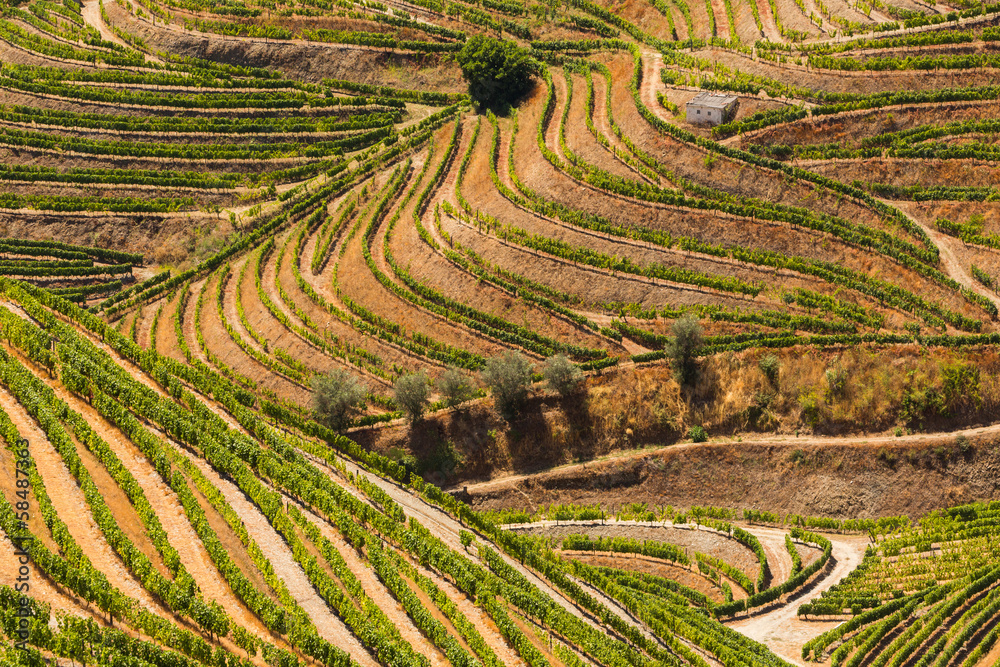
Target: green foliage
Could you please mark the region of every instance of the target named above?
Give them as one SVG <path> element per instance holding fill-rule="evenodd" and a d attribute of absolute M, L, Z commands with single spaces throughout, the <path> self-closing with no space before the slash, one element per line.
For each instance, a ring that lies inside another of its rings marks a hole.
<path fill-rule="evenodd" d="M 504 418 L 509 420 L 515 417 L 528 394 L 532 380 L 531 363 L 520 353 L 512 350 L 508 350 L 487 360 L 485 368 L 481 373 L 482 380 L 489 387 L 494 398 L 496 408 Z"/>
<path fill-rule="evenodd" d="M 707 431 L 701 426 L 692 426 L 688 432 L 688 436 L 693 442 L 698 443 L 706 442 L 708 439 Z"/>
<path fill-rule="evenodd" d="M 550 390 L 565 397 L 573 393 L 578 387 L 583 376 L 579 367 L 575 365 L 562 353 L 548 358 L 543 368 L 542 374 Z"/>
<path fill-rule="evenodd" d="M 456 366 L 450 366 L 438 377 L 437 387 L 446 405 L 450 407 L 456 406 L 472 398 L 476 394 L 471 377 Z"/>
<path fill-rule="evenodd" d="M 703 329 L 697 318 L 689 312 L 675 321 L 672 326 L 673 338 L 665 345 L 665 352 L 672 362 L 676 379 L 683 385 L 693 384 L 697 377 L 696 355 L 703 344 Z"/>
<path fill-rule="evenodd" d="M 400 376 L 394 384 L 394 394 L 396 403 L 407 415 L 411 422 L 416 422 L 421 419 L 428 404 L 429 388 L 428 379 L 426 373 L 422 371 L 421 372 Z"/>
<path fill-rule="evenodd" d="M 776 387 L 778 384 L 780 369 L 780 362 L 776 355 L 772 354 L 768 354 L 760 358 L 759 367 L 771 385 Z"/>
<path fill-rule="evenodd" d="M 836 366 L 826 370 L 824 375 L 827 385 L 827 392 L 830 397 L 838 397 L 843 396 L 847 388 L 849 376 L 848 370 L 840 366 Z"/>
<path fill-rule="evenodd" d="M 347 428 L 353 416 L 359 413 L 368 391 L 354 375 L 343 369 L 335 369 L 326 374 L 315 376 L 312 382 L 312 408 L 318 421 L 335 431 L 342 431 Z"/>
<path fill-rule="evenodd" d="M 527 90 L 531 77 L 539 72 L 540 67 L 527 50 L 521 48 L 513 41 L 498 39 L 482 35 L 477 35 L 468 39 L 463 47 L 457 54 L 456 59 L 469 85 L 469 94 L 474 101 L 484 107 L 499 108 L 514 101 Z"/>

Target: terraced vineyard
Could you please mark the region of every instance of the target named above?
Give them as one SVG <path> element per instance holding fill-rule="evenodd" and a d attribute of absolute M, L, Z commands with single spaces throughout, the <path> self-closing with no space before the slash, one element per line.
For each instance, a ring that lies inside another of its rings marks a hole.
<path fill-rule="evenodd" d="M 483 511 L 452 484 L 679 440 L 763 432 L 905 435 L 933 426 L 996 426 L 1000 253 L 996 50 L 1000 5 L 912 0 L 567 0 L 165 0 L 0 0 L 0 454 L 1 664 L 545 667 L 730 667 L 819 663 L 880 667 L 988 667 L 1000 661 L 1000 578 L 996 502 L 971 504 L 965 479 L 907 517 L 879 517 L 857 498 L 834 519 L 778 514 L 746 502 L 737 510 L 706 507 L 707 484 L 679 510 L 617 498 L 614 504 Z M 500 37 L 531 65 L 532 81 L 511 106 L 474 103 L 460 66 L 483 36 Z M 740 102 L 734 119 L 712 128 L 686 122 L 686 105 L 703 90 L 733 93 Z M 362 406 L 340 424 L 313 400 L 337 376 L 358 380 Z M 935 454 L 938 464 L 972 460 L 980 447 L 963 436 Z M 506 399 L 493 364 L 518 362 L 524 383 Z M 884 447 L 870 457 L 895 467 L 897 454 Z M 811 463 L 797 448 L 782 470 Z M 408 386 L 423 398 L 416 410 L 402 399 Z M 683 353 L 683 328 L 698 330 Z M 625 485 L 611 475 L 593 485 Z"/>

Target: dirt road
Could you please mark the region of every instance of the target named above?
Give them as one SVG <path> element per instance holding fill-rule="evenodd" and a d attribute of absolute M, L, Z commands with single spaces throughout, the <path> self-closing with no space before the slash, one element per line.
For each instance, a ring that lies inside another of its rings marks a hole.
<path fill-rule="evenodd" d="M 728 622 L 728 626 L 753 639 L 764 644 L 781 657 L 795 665 L 806 665 L 801 656 L 801 648 L 806 642 L 838 624 L 840 621 L 802 621 L 796 616 L 799 606 L 815 599 L 843 579 L 861 563 L 868 543 L 868 537 L 860 536 L 828 536 L 833 545 L 832 557 L 834 561 L 833 569 L 819 580 L 803 595 L 790 599 L 788 603 L 769 612 Z M 753 531 L 760 539 L 766 534 L 784 532 L 777 529 L 753 527 Z"/>

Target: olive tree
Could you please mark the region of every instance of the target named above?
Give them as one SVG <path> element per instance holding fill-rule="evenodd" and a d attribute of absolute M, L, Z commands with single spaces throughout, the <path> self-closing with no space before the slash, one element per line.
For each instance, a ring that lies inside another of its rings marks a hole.
<path fill-rule="evenodd" d="M 503 106 L 515 100 L 528 88 L 532 75 L 540 72 L 540 66 L 527 49 L 520 48 L 514 41 L 498 39 L 482 35 L 477 35 L 469 38 L 463 47 L 457 54 L 456 59 L 469 85 L 469 93 L 473 100 L 482 106 L 491 107 Z"/>
<path fill-rule="evenodd" d="M 470 376 L 455 366 L 449 366 L 439 377 L 437 381 L 437 387 L 447 406 L 454 407 L 470 399 L 476 394 Z"/>
<path fill-rule="evenodd" d="M 421 419 L 428 403 L 429 391 L 428 379 L 426 373 L 420 372 L 400 376 L 394 384 L 394 391 L 396 403 L 407 415 L 411 423 L 416 423 Z"/>
<path fill-rule="evenodd" d="M 693 384 L 697 377 L 696 353 L 703 344 L 702 326 L 696 317 L 689 313 L 674 321 L 672 328 L 673 338 L 665 345 L 665 350 L 668 356 L 672 361 L 676 379 L 683 385 Z"/>
<path fill-rule="evenodd" d="M 581 382 L 583 375 L 579 367 L 571 362 L 565 354 L 558 354 L 547 358 L 542 374 L 546 381 L 548 388 L 564 397 L 573 393 Z"/>
<path fill-rule="evenodd" d="M 312 407 L 318 422 L 338 432 L 345 430 L 354 416 L 359 414 L 367 396 L 367 388 L 350 373 L 342 369 L 335 369 L 327 373 L 315 376 L 312 382 L 313 393 L 311 399 Z"/>
<path fill-rule="evenodd" d="M 532 381 L 531 363 L 519 352 L 508 350 L 487 360 L 486 365 L 481 374 L 483 381 L 491 390 L 497 410 L 505 418 L 509 420 L 515 416 L 526 398 Z"/>

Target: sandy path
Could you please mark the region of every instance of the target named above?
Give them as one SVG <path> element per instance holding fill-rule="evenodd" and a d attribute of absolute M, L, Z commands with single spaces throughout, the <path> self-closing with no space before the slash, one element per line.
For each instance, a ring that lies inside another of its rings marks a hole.
<path fill-rule="evenodd" d="M 785 535 L 789 533 L 783 529 L 758 526 L 741 526 L 746 530 L 758 538 L 765 552 L 771 575 L 769 587 L 781 584 L 787 580 L 791 574 L 792 564 L 791 557 L 787 550 L 785 543 Z"/>
<path fill-rule="evenodd" d="M 827 535 L 833 545 L 833 569 L 826 575 L 821 577 L 808 592 L 791 600 L 788 604 L 762 614 L 729 622 L 728 626 L 751 638 L 764 644 L 785 660 L 797 665 L 806 665 L 801 656 L 801 647 L 806 642 L 840 623 L 840 621 L 801 621 L 796 614 L 799 606 L 815 599 L 843 579 L 861 563 L 868 543 L 868 536 L 842 536 Z M 766 531 L 779 529 L 759 529 Z"/>
<path fill-rule="evenodd" d="M 94 566 L 105 574 L 109 582 L 125 594 L 136 599 L 148 609 L 170 620 L 173 615 L 165 609 L 135 580 L 117 555 L 108 544 L 95 521 L 82 491 L 57 452 L 33 419 L 5 388 L 0 388 L 0 405 L 8 414 L 20 433 L 30 441 L 32 455 L 58 516 L 64 521 L 70 533 Z"/>
<path fill-rule="evenodd" d="M 117 44 L 131 50 L 131 46 L 115 34 L 105 23 L 101 15 L 101 0 L 84 0 L 82 3 L 81 14 L 85 22 L 96 29 L 103 40 Z"/>
<path fill-rule="evenodd" d="M 867 448 L 888 444 L 919 446 L 939 439 L 944 436 L 952 437 L 963 435 L 970 438 L 1000 433 L 1000 421 L 994 424 L 943 432 L 927 432 L 902 436 L 886 435 L 861 436 L 854 438 L 815 435 L 797 438 L 793 435 L 771 435 L 767 437 L 752 438 L 746 433 L 741 441 L 723 442 L 715 441 L 709 443 L 715 447 L 722 445 L 736 449 L 743 449 L 749 445 L 756 445 L 839 446 L 850 445 Z M 616 454 L 585 463 L 576 463 L 555 467 L 539 472 L 504 476 L 481 482 L 464 484 L 446 490 L 454 492 L 464 488 L 474 495 L 517 486 L 524 481 L 546 475 L 563 474 L 570 471 L 596 469 L 608 464 L 617 464 L 634 459 L 651 458 L 668 451 L 674 452 L 703 445 L 699 443 L 678 443 L 667 447 L 647 449 Z"/>
<path fill-rule="evenodd" d="M 898 208 L 907 214 L 908 218 L 926 232 L 933 244 L 938 248 L 940 259 L 944 273 L 965 287 L 987 298 L 1000 308 L 1000 296 L 974 280 L 967 270 L 955 256 L 952 247 L 956 243 L 961 243 L 961 240 L 942 233 L 933 227 L 919 220 L 907 210 L 912 202 L 891 202 L 884 200 L 879 200 L 888 205 Z"/>
<path fill-rule="evenodd" d="M 395 599 L 377 576 L 371 565 L 351 546 L 344 540 L 340 534 L 323 519 L 306 510 L 304 514 L 336 548 L 351 571 L 362 585 L 366 594 L 382 611 L 397 629 L 402 637 L 417 653 L 428 657 L 433 667 L 443 667 L 448 664 L 447 659 L 417 628 L 400 603 Z"/>
<path fill-rule="evenodd" d="M 302 568 L 295 559 L 287 544 L 256 506 L 252 504 L 235 484 L 221 478 L 206 460 L 190 456 L 185 450 L 184 455 L 188 457 L 223 495 L 228 503 L 243 522 L 250 536 L 256 541 L 264 555 L 269 560 L 278 576 L 283 580 L 292 596 L 305 611 L 313 622 L 320 636 L 344 650 L 350 650 L 341 640 L 351 633 L 333 613 L 315 590 Z"/>
<path fill-rule="evenodd" d="M 215 566 L 200 539 L 192 528 L 176 495 L 164 482 L 145 456 L 116 428 L 109 425 L 99 414 L 60 386 L 52 386 L 57 395 L 86 417 L 90 425 L 107 443 L 136 479 L 166 532 L 169 543 L 176 549 L 182 563 L 201 589 L 204 599 L 219 602 L 234 621 L 261 638 L 271 642 L 275 640 L 271 633 L 249 609 L 237 598 Z"/>

